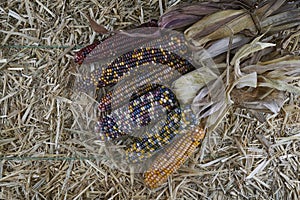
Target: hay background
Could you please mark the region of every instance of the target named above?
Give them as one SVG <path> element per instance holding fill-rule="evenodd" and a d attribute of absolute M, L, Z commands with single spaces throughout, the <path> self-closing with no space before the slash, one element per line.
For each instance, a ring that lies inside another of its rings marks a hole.
<path fill-rule="evenodd" d="M 70 106 L 73 104 L 71 83 L 75 66 L 73 60 L 75 45 L 87 45 L 99 36 L 91 30 L 86 17 L 88 15 L 111 30 L 119 29 L 134 24 L 138 24 L 151 18 L 156 18 L 169 6 L 180 1 L 157 0 L 147 1 L 113 0 L 107 1 L 79 1 L 71 0 L 65 1 L 25 0 L 23 1 L 1 1 L 0 6 L 0 119 L 0 199 L 283 199 L 297 199 L 300 195 L 300 126 L 299 98 L 287 93 L 289 99 L 279 115 L 269 115 L 266 123 L 260 124 L 248 111 L 237 108 L 231 109 L 227 116 L 216 130 L 206 137 L 204 144 L 187 163 L 174 173 L 167 184 L 155 190 L 150 190 L 144 187 L 141 177 L 113 170 L 98 160 L 88 159 L 75 159 L 77 154 L 88 158 L 91 148 L 79 140 L 79 133 L 73 128 L 74 116 Z M 38 48 L 29 47 L 38 44 Z"/>

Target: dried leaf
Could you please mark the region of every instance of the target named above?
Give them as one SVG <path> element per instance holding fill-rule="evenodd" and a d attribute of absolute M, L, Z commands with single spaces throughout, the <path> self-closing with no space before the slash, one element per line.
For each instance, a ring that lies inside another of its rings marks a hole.
<path fill-rule="evenodd" d="M 200 119 L 206 118 L 206 127 L 210 129 L 211 130 L 222 120 L 226 113 L 231 103 L 228 99 L 227 97 L 225 88 L 221 76 L 216 79 L 208 83 L 206 87 L 202 88 L 198 94 L 193 100 L 191 107 L 197 118 Z"/>
<path fill-rule="evenodd" d="M 185 31 L 185 35 L 188 40 L 194 40 L 201 39 L 200 37 L 204 35 L 202 32 L 208 31 L 212 31 L 211 28 L 212 26 L 219 25 L 219 27 L 224 25 L 224 23 L 231 21 L 233 18 L 239 16 L 243 14 L 245 12 L 242 10 L 223 10 L 225 11 L 220 11 L 207 16 L 202 19 L 196 23 L 186 30 Z M 221 36 L 220 38 L 216 38 L 218 39 L 222 38 Z"/>
<path fill-rule="evenodd" d="M 159 22 L 159 26 L 164 28 L 179 29 L 187 26 L 192 24 L 196 22 L 203 17 L 207 15 L 218 11 L 221 8 L 218 8 L 212 4 L 203 3 L 199 4 L 200 3 L 197 3 L 193 4 L 181 4 L 177 6 L 172 7 L 164 14 L 160 17 Z"/>
<path fill-rule="evenodd" d="M 282 30 L 286 30 L 299 25 L 300 24 L 299 19 L 300 21 L 300 9 L 298 8 L 299 9 L 295 9 L 284 12 L 279 13 L 275 15 L 268 17 L 263 21 L 260 23 L 261 29 L 264 32 L 268 30 L 270 27 L 270 33 L 274 33 L 278 32 Z"/>
<path fill-rule="evenodd" d="M 266 48 L 269 47 L 275 46 L 275 44 L 271 43 L 265 43 L 259 42 L 262 36 L 261 36 L 259 37 L 258 37 L 249 44 L 247 44 L 240 48 L 231 61 L 230 64 L 234 66 L 235 75 L 238 77 L 242 76 L 242 73 L 240 67 L 241 60 L 251 54 Z"/>
<path fill-rule="evenodd" d="M 173 84 L 173 91 L 175 92 L 176 96 L 181 103 L 183 104 L 187 104 L 191 103 L 194 98 L 199 90 L 200 89 L 205 86 L 206 86 L 207 83 L 215 78 L 211 73 L 207 71 L 207 68 L 202 68 L 195 70 L 183 76 L 176 80 Z"/>
<path fill-rule="evenodd" d="M 96 32 L 102 34 L 107 34 L 109 31 L 103 26 L 99 24 L 95 21 L 89 16 L 87 16 L 88 19 L 92 29 Z"/>
<path fill-rule="evenodd" d="M 234 84 L 237 87 L 235 88 L 251 87 L 255 87 L 253 88 L 257 87 L 257 73 L 255 72 L 252 73 L 244 75 L 237 80 L 236 80 Z"/>
<path fill-rule="evenodd" d="M 269 16 L 283 5 L 286 1 L 287 0 L 277 0 L 273 1 L 268 1 L 265 5 L 260 7 L 260 8 L 257 9 L 256 13 L 259 18 L 259 19 L 263 19 Z"/>
<path fill-rule="evenodd" d="M 248 90 L 236 89 L 232 91 L 232 98 L 235 103 L 235 105 L 252 110 L 267 112 L 271 112 L 275 114 L 277 114 L 280 110 L 284 104 L 286 99 L 283 92 L 264 87 L 258 87 L 258 88 L 250 90 Z"/>
<path fill-rule="evenodd" d="M 257 74 L 261 74 L 268 73 L 268 76 L 274 78 L 279 78 L 279 77 L 284 75 L 286 76 L 290 76 L 295 77 L 300 76 L 300 71 L 299 67 L 300 63 L 300 60 L 292 60 L 282 61 L 279 59 L 280 60 L 275 60 L 267 62 L 266 61 L 267 64 L 253 65 L 251 65 L 243 67 L 243 72 L 250 73 L 255 71 Z M 272 63 L 270 64 L 267 63 Z"/>
<path fill-rule="evenodd" d="M 239 47 L 245 44 L 250 41 L 250 38 L 245 36 L 241 34 L 237 35 L 234 35 L 232 38 L 230 37 L 223 38 L 219 40 L 213 42 L 207 49 L 207 50 L 211 57 L 215 57 L 221 54 L 227 52 L 230 48 L 231 50 Z M 233 40 L 231 41 L 232 43 L 230 47 L 229 43 L 230 44 L 230 40 Z"/>
<path fill-rule="evenodd" d="M 281 91 L 285 91 L 296 94 L 296 95 L 300 95 L 300 88 L 299 86 L 295 86 L 291 84 L 289 84 L 284 81 L 279 80 L 269 79 L 265 77 L 264 78 L 265 83 L 260 83 L 261 86 L 273 88 Z"/>

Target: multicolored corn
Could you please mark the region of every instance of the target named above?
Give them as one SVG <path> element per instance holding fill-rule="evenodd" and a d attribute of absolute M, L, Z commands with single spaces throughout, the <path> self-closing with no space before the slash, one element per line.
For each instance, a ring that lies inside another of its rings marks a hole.
<path fill-rule="evenodd" d="M 100 87 L 112 86 L 116 84 L 126 73 L 135 68 L 141 67 L 150 64 L 158 64 L 165 65 L 172 68 L 181 74 L 185 74 L 195 69 L 193 65 L 189 61 L 170 51 L 165 50 L 162 48 L 144 47 L 146 48 L 141 48 L 135 49 L 124 54 L 118 57 L 104 68 L 100 67 L 91 73 L 89 77 L 82 77 L 82 81 L 78 82 L 78 87 L 82 89 L 87 89 L 91 87 Z M 178 78 L 177 76 L 173 78 Z"/>
<path fill-rule="evenodd" d="M 172 91 L 164 86 L 153 84 L 146 84 L 130 97 L 129 105 L 124 105 L 129 107 L 129 113 L 127 114 L 122 111 L 115 110 L 114 114 L 118 116 L 119 120 L 120 128 L 115 121 L 116 119 L 112 116 L 108 114 L 98 122 L 99 124 L 100 136 L 102 140 L 109 141 L 126 135 L 131 137 L 133 142 L 126 149 L 126 157 L 129 162 L 134 163 L 145 160 L 151 156 L 157 151 L 170 142 L 178 132 L 179 125 L 181 118 L 181 111 L 179 103 Z M 153 120 L 153 116 L 163 108 L 164 111 L 162 116 L 156 116 L 156 118 L 162 120 L 162 117 L 167 118 L 159 124 L 155 130 L 144 131 L 138 134 L 131 134 L 133 133 L 123 134 L 126 132 L 146 126 Z M 110 112 L 107 109 L 106 112 Z"/>
<path fill-rule="evenodd" d="M 99 40 L 96 40 L 95 42 L 83 48 L 79 51 L 75 53 L 75 57 L 74 59 L 76 63 L 81 64 L 82 64 L 86 57 L 101 43 Z"/>
<path fill-rule="evenodd" d="M 171 51 L 175 53 L 179 52 L 183 53 L 187 51 L 186 46 L 184 42 L 184 36 L 172 31 L 166 30 L 161 30 L 157 28 L 151 27 L 144 27 L 142 28 L 137 28 L 132 30 L 124 31 L 120 31 L 116 34 L 102 41 L 101 42 L 97 41 L 90 45 L 84 48 L 75 54 L 75 62 L 82 64 L 82 63 L 89 64 L 97 62 L 100 60 L 107 60 L 107 58 L 119 57 L 120 56 L 135 48 L 151 46 L 152 47 L 156 47 Z"/>
<path fill-rule="evenodd" d="M 144 180 L 146 185 L 151 188 L 155 188 L 166 182 L 168 176 L 174 172 L 187 160 L 199 145 L 205 136 L 204 130 L 200 127 L 196 127 L 195 129 L 191 130 L 186 133 L 181 135 L 177 138 L 167 147 L 161 152 L 159 154 L 151 164 L 150 166 L 144 174 Z"/>
<path fill-rule="evenodd" d="M 180 117 L 181 111 L 180 106 L 171 90 L 162 86 L 159 87 L 154 85 L 146 85 L 141 88 L 137 94 L 128 94 L 133 95 L 129 107 L 131 114 L 130 116 L 126 116 L 121 112 L 117 115 L 121 116 L 121 122 L 122 126 L 119 128 L 118 127 L 113 116 L 107 115 L 107 119 L 101 119 L 99 122 L 100 137 L 105 141 L 115 139 L 126 134 L 119 129 L 128 130 L 132 127 L 127 127 L 132 120 L 139 124 L 144 125 L 148 123 L 150 119 L 146 116 L 154 113 L 149 113 L 155 102 L 166 108 L 166 120 L 153 135 L 153 131 L 144 133 L 132 138 L 133 142 L 126 150 L 126 156 L 129 162 L 134 163 L 147 159 L 154 153 L 172 140 L 176 134 L 179 127 Z M 193 65 L 187 60 L 178 55 L 160 48 L 160 49 L 148 47 L 144 48 L 135 49 L 117 58 L 106 67 L 104 71 L 100 70 L 92 75 L 94 82 L 94 86 L 97 82 L 98 87 L 104 87 L 116 84 L 126 73 L 135 68 L 138 68 L 150 63 L 164 65 L 174 69 L 179 74 L 185 74 L 195 69 Z M 111 97 L 112 93 L 110 93 L 101 100 L 99 106 L 99 111 L 109 113 L 111 110 Z M 120 96 L 116 92 L 117 100 L 117 107 L 124 104 L 122 97 L 127 96 L 126 92 L 122 91 Z M 173 75 L 173 78 L 178 78 L 178 75 Z"/>
<path fill-rule="evenodd" d="M 145 69 L 145 75 L 137 74 L 137 80 L 141 79 L 137 85 L 136 82 L 122 85 L 101 98 L 99 105 L 100 116 L 97 129 L 101 140 L 110 142 L 119 141 L 124 137 L 130 139 L 125 142 L 124 155 L 128 163 L 140 163 L 153 156 L 158 155 L 145 174 L 145 181 L 148 186 L 152 188 L 161 183 L 186 160 L 200 143 L 204 136 L 204 131 L 198 128 L 188 132 L 184 130 L 189 124 L 189 117 L 184 115 L 185 110 L 181 110 L 179 103 L 174 93 L 168 88 L 155 82 L 164 76 L 163 83 L 167 80 L 171 83 L 182 75 L 195 70 L 195 68 L 190 62 L 187 46 L 185 45 L 184 38 L 171 32 L 157 32 L 158 29 L 151 29 L 154 35 L 158 33 L 160 36 L 155 39 L 147 37 L 131 37 L 134 35 L 142 34 L 142 32 L 131 32 L 131 36 L 121 35 L 112 40 L 108 39 L 104 41 L 99 45 L 92 45 L 81 51 L 77 58 L 80 64 L 83 57 L 85 64 L 93 63 L 97 63 L 97 67 L 89 76 L 83 77 L 79 83 L 78 87 L 83 89 L 98 88 L 110 88 L 118 83 L 131 73 Z M 157 70 L 149 72 L 147 66 L 157 66 Z M 108 61 L 107 64 L 103 63 L 106 57 L 113 57 L 112 61 Z M 157 113 L 164 113 L 164 118 L 159 118 Z M 133 44 L 139 46 L 131 50 Z M 117 48 L 121 50 L 116 53 L 113 50 Z M 100 65 L 96 62 L 100 60 Z M 123 111 L 128 109 L 128 113 Z"/>
<path fill-rule="evenodd" d="M 111 64 L 109 64 L 105 70 L 100 69 L 100 73 L 98 79 L 97 78 L 98 83 L 98 87 L 103 87 L 116 84 L 119 80 L 119 79 L 123 77 L 125 73 L 129 72 L 130 70 L 150 63 L 155 64 L 160 64 L 165 65 L 174 69 L 178 71 L 179 73 L 184 74 L 189 72 L 195 69 L 193 65 L 189 61 L 170 51 L 165 50 L 161 47 L 160 49 L 151 47 L 144 48 L 139 48 L 124 54 L 115 59 Z"/>

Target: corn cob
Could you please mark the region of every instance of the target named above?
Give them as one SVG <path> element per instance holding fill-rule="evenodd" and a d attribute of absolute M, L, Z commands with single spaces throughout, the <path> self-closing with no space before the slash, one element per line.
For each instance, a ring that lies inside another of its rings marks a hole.
<path fill-rule="evenodd" d="M 99 133 L 101 140 L 106 141 L 110 141 L 126 135 L 132 137 L 132 143 L 126 149 L 126 159 L 130 162 L 139 162 L 147 159 L 172 140 L 178 131 L 177 130 L 180 126 L 181 111 L 176 98 L 172 92 L 167 88 L 163 86 L 151 85 L 143 85 L 142 88 L 138 88 L 138 92 L 134 95 L 133 91 L 137 91 L 136 85 L 128 85 L 124 88 L 116 89 L 115 93 L 110 92 L 100 100 L 99 107 L 100 112 L 104 114 L 100 117 L 97 129 Z M 146 45 L 146 47 L 137 48 L 120 56 L 103 68 L 96 69 L 91 75 L 81 82 L 79 87 L 83 89 L 90 86 L 102 88 L 103 87 L 112 86 L 119 82 L 130 70 L 140 68 L 149 64 L 154 65 L 159 64 L 168 67 L 164 68 L 160 67 L 148 76 L 140 78 L 142 83 L 145 80 L 151 83 L 162 77 L 171 83 L 174 79 L 178 78 L 181 74 L 185 74 L 195 69 L 193 65 L 187 60 L 179 56 L 188 51 L 183 43 L 183 38 L 172 36 L 166 36 L 169 40 L 162 38 L 153 41 Z M 151 121 L 150 116 L 153 116 L 150 111 L 152 106 L 162 105 L 166 111 L 166 120 L 155 126 L 156 130 L 146 131 L 136 136 L 131 135 L 125 132 L 133 129 L 132 121 L 141 126 L 145 126 Z M 125 100 L 131 98 L 129 108 L 131 115 L 124 115 L 121 109 L 119 113 L 117 108 L 124 106 Z M 116 104 L 114 110 L 114 117 L 110 114 L 113 95 L 116 100 Z M 117 125 L 115 115 L 120 116 L 119 125 Z M 165 71 L 166 68 L 174 70 Z M 96 48 L 102 48 L 102 44 Z M 158 47 L 150 47 L 153 45 Z"/>
<path fill-rule="evenodd" d="M 114 109 L 114 116 L 110 113 L 112 110 L 112 97 L 115 96 L 112 92 L 109 93 L 100 100 L 99 109 L 102 114 L 99 121 L 98 132 L 102 140 L 107 141 L 112 141 L 123 136 L 128 136 L 132 138 L 132 142 L 125 147 L 125 159 L 131 163 L 141 162 L 155 154 L 173 141 L 175 135 L 183 130 L 179 127 L 184 127 L 187 123 L 181 120 L 182 114 L 179 104 L 174 94 L 167 88 L 161 85 L 145 84 L 134 93 L 126 88 L 116 89 L 117 108 L 124 106 L 124 98 L 130 97 L 129 107 L 130 115 L 124 115 L 120 109 L 120 113 Z M 149 77 L 154 78 L 159 78 L 166 76 L 176 79 L 179 75 L 188 73 L 196 68 L 187 60 L 178 55 L 188 55 L 187 47 L 183 44 L 184 38 L 176 37 L 176 34 L 171 36 L 166 34 L 167 41 L 164 37 L 152 41 L 147 44 L 118 56 L 104 68 L 98 68 L 88 77 L 87 77 L 80 83 L 80 87 L 83 88 L 91 86 L 100 88 L 105 87 L 112 86 L 119 82 L 130 70 L 140 68 L 148 64 L 155 65 L 164 65 L 171 69 L 179 74 L 168 73 L 158 70 Z M 151 120 L 150 115 L 154 111 L 149 108 L 158 105 L 163 106 L 166 112 L 166 120 L 162 122 L 158 122 L 149 130 L 145 131 L 141 134 L 135 135 L 128 134 L 125 130 L 130 130 L 130 120 L 141 126 L 146 126 Z M 101 42 L 92 52 L 88 57 L 88 62 L 96 60 L 104 56 L 99 54 L 99 52 L 104 52 L 105 47 Z M 121 116 L 118 125 L 114 118 L 115 114 Z M 178 142 L 177 148 L 181 145 L 186 145 L 186 141 L 182 143 Z M 182 136 L 183 140 L 191 139 L 191 137 Z M 184 150 L 188 153 L 193 151 L 189 148 Z M 126 42 L 127 47 L 123 47 L 121 52 L 129 46 Z M 196 145 L 195 141 L 190 145 Z M 122 44 L 118 43 L 117 46 L 122 46 Z M 184 160 L 176 163 L 181 164 Z M 119 42 L 125 42 L 120 40 L 117 38 Z M 149 80 L 147 77 L 142 78 Z"/>
<path fill-rule="evenodd" d="M 204 138 L 205 133 L 202 127 L 197 127 L 180 136 L 173 142 L 161 152 L 159 154 L 151 164 L 144 174 L 144 181 L 147 186 L 151 188 L 155 188 L 162 184 L 166 181 L 168 176 L 170 175 L 180 167 L 191 155 Z"/>
<path fill-rule="evenodd" d="M 96 41 L 89 45 L 83 48 L 79 51 L 75 53 L 75 56 L 74 61 L 79 64 L 82 64 L 85 58 L 101 43 L 99 40 L 96 40 Z"/>

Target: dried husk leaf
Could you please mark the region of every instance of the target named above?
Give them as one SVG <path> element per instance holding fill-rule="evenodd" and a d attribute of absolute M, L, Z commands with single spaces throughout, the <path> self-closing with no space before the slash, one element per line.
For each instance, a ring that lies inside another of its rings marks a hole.
<path fill-rule="evenodd" d="M 193 100 L 191 107 L 196 116 L 199 120 L 205 119 L 206 121 L 206 128 L 211 129 L 216 126 L 222 120 L 231 104 L 230 100 L 227 98 L 226 91 L 222 78 L 222 76 L 219 76 L 218 78 L 212 81 L 202 88 L 197 95 Z"/>
<path fill-rule="evenodd" d="M 258 35 L 258 33 L 263 33 L 265 38 L 273 34 L 277 34 L 282 31 L 296 27 L 300 25 L 300 14 L 299 1 L 289 3 L 283 0 L 260 2 L 257 7 L 251 14 L 247 10 L 239 9 L 237 2 L 232 2 L 230 6 L 224 7 L 228 10 L 223 10 L 207 15 L 184 31 L 186 37 L 193 45 L 208 48 L 224 38 L 233 38 L 237 34 L 242 34 L 249 40 Z M 246 43 L 236 43 L 235 49 L 236 48 Z M 269 40 L 273 42 L 272 37 L 270 37 L 265 40 L 266 43 Z M 221 1 L 220 4 L 227 5 L 226 3 Z"/>
<path fill-rule="evenodd" d="M 259 110 L 270 111 L 274 113 L 278 113 L 282 107 L 286 99 L 283 92 L 295 93 L 293 94 L 300 95 L 300 90 L 299 83 L 297 86 L 295 83 L 299 82 L 300 78 L 300 60 L 289 60 L 296 57 L 286 57 L 283 59 L 277 59 L 269 61 L 264 64 L 251 65 L 247 66 L 241 68 L 242 73 L 249 74 L 253 73 L 257 73 L 257 85 L 256 89 L 246 90 L 241 90 L 235 89 L 231 92 L 233 100 L 237 104 L 243 107 L 254 110 Z M 254 53 L 270 45 L 265 43 L 257 43 L 257 38 L 253 44 L 260 44 L 255 48 L 248 48 L 252 45 L 246 45 L 240 49 L 240 52 L 250 52 Z M 235 63 L 235 65 L 240 62 L 238 57 L 243 58 L 237 52 L 234 59 L 233 57 L 231 64 Z"/>
<path fill-rule="evenodd" d="M 272 89 L 265 87 L 257 87 L 259 88 L 244 90 L 236 89 L 232 91 L 232 98 L 235 103 L 235 105 L 252 110 L 264 112 L 271 112 L 275 114 L 277 114 L 280 110 L 285 102 L 285 99 L 284 92 Z"/>
<path fill-rule="evenodd" d="M 226 10 L 224 11 L 220 11 L 204 18 L 195 24 L 185 31 L 185 35 L 187 40 L 191 40 L 195 46 L 202 46 L 206 44 L 206 43 L 210 41 L 219 39 L 232 36 L 244 30 L 249 30 L 254 36 L 257 32 L 256 27 L 251 17 L 248 13 L 243 10 Z"/>
<path fill-rule="evenodd" d="M 291 56 L 284 59 L 280 59 L 268 61 L 265 65 L 261 64 L 251 65 L 242 65 L 242 63 L 246 61 L 250 55 L 255 55 L 263 51 L 267 48 L 276 46 L 272 43 L 260 42 L 261 38 L 265 35 L 255 38 L 250 44 L 245 45 L 238 50 L 230 63 L 230 66 L 233 70 L 229 72 L 230 77 L 230 81 L 227 89 L 222 91 L 224 95 L 219 95 L 212 98 L 212 95 L 218 93 L 223 85 L 219 84 L 214 84 L 210 87 L 205 87 L 200 90 L 193 100 L 192 104 L 192 108 L 196 115 L 200 119 L 207 118 L 207 126 L 211 131 L 216 122 L 220 121 L 226 114 L 226 112 L 233 104 L 248 109 L 259 116 L 261 112 L 267 112 L 277 114 L 287 100 L 283 92 L 288 92 L 300 95 L 299 90 L 300 92 L 299 84 L 295 86 L 295 82 L 300 80 L 299 60 L 292 60 Z M 224 78 L 221 83 L 225 83 Z"/>
<path fill-rule="evenodd" d="M 254 65 L 248 66 L 243 68 L 243 71 L 251 72 L 256 71 L 259 75 L 260 80 L 259 85 L 259 86 L 268 87 L 275 89 L 292 93 L 299 95 L 300 95 L 300 92 L 299 83 L 297 87 L 294 83 L 296 80 L 296 82 L 300 80 L 300 70 L 299 66 L 300 64 L 300 60 L 289 60 L 287 61 L 283 61 L 266 65 Z"/>
<path fill-rule="evenodd" d="M 202 67 L 187 74 L 183 76 L 182 76 L 173 83 L 173 90 L 181 104 L 188 104 L 192 103 L 193 100 L 197 94 L 199 90 L 200 89 L 204 87 L 211 81 L 217 78 L 217 75 L 213 73 L 211 69 L 207 67 Z M 224 67 L 226 66 L 220 64 L 218 68 Z"/>
<path fill-rule="evenodd" d="M 278 90 L 285 91 L 296 94 L 296 95 L 300 95 L 300 87 L 289 84 L 284 81 L 279 80 L 269 79 L 265 77 L 264 78 L 265 83 L 260 83 L 261 86 L 273 88 Z"/>
<path fill-rule="evenodd" d="M 92 28 L 95 32 L 102 34 L 107 34 L 109 31 L 103 26 L 99 24 L 89 16 L 87 16 L 87 17 Z"/>
<path fill-rule="evenodd" d="M 299 67 L 300 63 L 299 57 L 295 57 L 295 59 L 290 60 L 286 60 L 282 61 L 277 59 L 276 60 L 272 60 L 268 62 L 264 62 L 268 64 L 261 63 L 256 65 L 251 65 L 243 67 L 243 71 L 248 73 L 256 71 L 259 75 L 260 74 L 268 73 L 270 77 L 276 78 L 281 77 L 279 76 L 286 75 L 296 77 L 300 75 L 300 71 Z"/>
<path fill-rule="evenodd" d="M 201 45 L 213 40 L 215 40 L 221 38 L 233 36 L 233 35 L 242 32 L 240 31 L 248 30 L 250 34 L 251 35 L 255 35 L 258 31 L 256 28 L 254 23 L 250 15 L 246 13 L 242 14 L 244 15 L 238 16 L 233 20 L 224 25 L 223 25 L 214 32 L 208 35 L 202 39 L 197 42 Z"/>
<path fill-rule="evenodd" d="M 267 31 L 268 27 L 271 27 L 270 31 L 277 32 L 278 28 L 277 29 L 277 31 L 276 31 L 275 27 L 278 27 L 282 26 L 282 25 L 291 23 L 292 22 L 297 22 L 297 20 L 299 24 L 300 10 L 300 9 L 295 9 L 279 13 L 275 15 L 271 16 L 267 18 L 261 22 L 262 31 Z"/>
<path fill-rule="evenodd" d="M 213 58 L 217 56 L 227 52 L 229 49 L 231 50 L 241 46 L 249 42 L 250 40 L 250 38 L 245 36 L 241 34 L 237 34 L 239 35 L 235 35 L 232 37 L 228 37 L 220 39 L 215 41 L 208 47 L 207 46 L 207 51 L 210 55 Z"/>
<path fill-rule="evenodd" d="M 218 2 L 204 2 L 186 3 L 182 3 L 175 6 L 173 6 L 166 11 L 160 18 L 158 23 L 160 27 L 180 30 L 185 27 L 189 26 L 193 24 L 201 19 L 206 16 L 222 10 L 229 9 L 239 9 L 242 7 L 239 3 L 231 1 L 223 0 L 222 0 Z"/>
<path fill-rule="evenodd" d="M 239 89 L 239 88 L 248 87 L 255 87 L 253 88 L 257 87 L 257 73 L 255 72 L 253 72 L 249 74 L 246 74 L 242 76 L 235 81 L 234 85 Z"/>
<path fill-rule="evenodd" d="M 160 27 L 174 29 L 178 29 L 183 28 L 192 24 L 196 22 L 206 15 L 219 11 L 220 9 L 213 4 L 203 3 L 188 4 L 186 3 L 187 4 L 182 4 L 172 7 L 165 13 L 161 16 L 158 23 Z"/>
<path fill-rule="evenodd" d="M 265 3 L 265 5 L 260 5 L 255 13 L 261 20 L 264 19 L 269 16 L 276 11 L 285 3 L 286 3 L 286 0 L 270 0 L 266 2 L 262 2 L 263 4 Z"/>
<path fill-rule="evenodd" d="M 247 44 L 241 47 L 235 54 L 235 55 L 231 61 L 230 64 L 234 66 L 235 75 L 238 77 L 240 77 L 243 75 L 240 68 L 240 64 L 242 59 L 254 53 L 269 47 L 276 46 L 276 44 L 270 43 L 265 43 L 259 42 L 262 36 L 260 36 L 254 40 L 249 44 Z"/>

